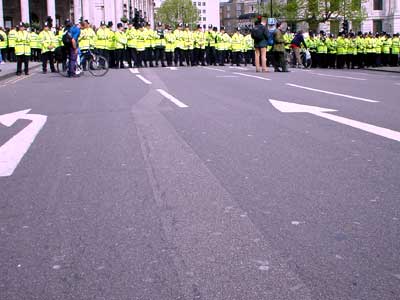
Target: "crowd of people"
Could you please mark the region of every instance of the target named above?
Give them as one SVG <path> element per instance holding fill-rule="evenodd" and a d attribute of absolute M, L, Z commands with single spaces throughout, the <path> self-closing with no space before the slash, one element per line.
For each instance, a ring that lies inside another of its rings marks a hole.
<path fill-rule="evenodd" d="M 386 33 L 348 33 L 340 32 L 337 36 L 320 31 L 318 34 L 311 32 L 305 34 L 300 31 L 294 34 L 284 30 L 279 22 L 273 30 L 263 23 L 261 18 L 257 18 L 254 28 L 237 28 L 231 33 L 227 33 L 224 27 L 219 28 L 210 25 L 206 28 L 199 25 L 193 30 L 186 24 L 179 24 L 175 28 L 159 23 L 152 29 L 149 23 L 139 24 L 130 22 L 126 24 L 118 23 L 114 31 L 112 22 L 101 22 L 98 29 L 86 20 L 73 25 L 68 19 L 64 26 L 53 31 L 50 24 L 45 23 L 41 31 L 29 29 L 22 23 L 15 27 L 6 30 L 0 29 L 0 64 L 6 61 L 17 62 L 17 75 L 22 75 L 22 65 L 24 65 L 24 74 L 29 74 L 28 61 L 42 61 L 42 69 L 45 74 L 49 65 L 52 72 L 56 72 L 54 64 L 59 49 L 66 46 L 64 37 L 66 34 L 71 35 L 71 43 L 66 47 L 72 61 L 70 75 L 74 76 L 74 67 L 80 53 L 92 49 L 107 58 L 110 68 L 173 66 L 223 66 L 227 64 L 238 66 L 249 64 L 255 66 L 257 71 L 267 71 L 267 66 L 273 64 L 275 71 L 287 71 L 285 54 L 294 53 L 296 66 L 301 66 L 300 51 L 306 49 L 311 53 L 312 67 L 327 68 L 357 68 L 387 66 L 399 66 L 399 34 L 390 35 Z M 260 26 L 265 32 L 263 39 L 259 40 L 255 35 Z"/>

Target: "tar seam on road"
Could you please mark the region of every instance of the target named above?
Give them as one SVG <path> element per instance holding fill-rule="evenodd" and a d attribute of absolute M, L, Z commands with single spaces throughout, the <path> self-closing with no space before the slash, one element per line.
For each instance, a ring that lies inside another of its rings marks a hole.
<path fill-rule="evenodd" d="M 357 97 L 349 95 L 338 93 L 322 90 L 312 88 L 298 85 L 289 83 L 286 83 L 286 85 L 294 87 L 308 90 L 322 93 L 339 96 L 352 99 L 358 100 L 366 102 L 374 103 L 378 103 L 379 101 L 369 99 L 365 98 Z"/>
<path fill-rule="evenodd" d="M 163 96 L 172 102 L 176 105 L 181 108 L 187 108 L 188 106 L 174 97 L 163 90 L 161 89 L 157 89 L 158 92 Z"/>

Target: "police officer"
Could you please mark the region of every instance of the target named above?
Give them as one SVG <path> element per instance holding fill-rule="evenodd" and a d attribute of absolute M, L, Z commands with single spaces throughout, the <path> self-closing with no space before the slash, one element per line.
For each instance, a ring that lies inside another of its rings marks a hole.
<path fill-rule="evenodd" d="M 156 67 L 158 67 L 160 61 L 162 67 L 166 67 L 164 59 L 165 59 L 165 40 L 164 29 L 161 22 L 158 22 L 155 34 L 154 46 L 155 62 Z"/>
<path fill-rule="evenodd" d="M 39 40 L 41 43 L 41 49 L 42 67 L 43 73 L 47 73 L 47 64 L 49 61 L 51 72 L 56 72 L 54 65 L 54 59 L 53 52 L 55 48 L 54 41 L 54 34 L 49 29 L 49 25 L 47 21 L 46 23 L 45 21 L 43 30 L 39 35 Z"/>
<path fill-rule="evenodd" d="M 30 41 L 30 35 L 28 31 L 27 33 L 25 26 L 23 22 L 22 21 L 19 25 L 15 40 L 15 54 L 17 58 L 17 70 L 16 75 L 19 76 L 22 74 L 22 63 L 24 63 L 24 71 L 25 75 L 29 75 L 29 59 L 31 54 Z"/>
<path fill-rule="evenodd" d="M 123 69 L 124 67 L 124 63 L 123 63 L 125 55 L 125 51 L 127 44 L 127 37 L 123 27 L 122 23 L 118 23 L 117 26 L 117 30 L 115 33 L 115 49 L 116 47 L 115 53 L 115 57 L 116 63 L 115 67 L 118 69 L 119 68 Z"/>
<path fill-rule="evenodd" d="M 216 52 L 216 30 L 213 29 L 213 25 L 209 23 L 208 30 L 206 36 L 206 59 L 207 65 L 213 65 L 215 66 L 217 61 Z"/>

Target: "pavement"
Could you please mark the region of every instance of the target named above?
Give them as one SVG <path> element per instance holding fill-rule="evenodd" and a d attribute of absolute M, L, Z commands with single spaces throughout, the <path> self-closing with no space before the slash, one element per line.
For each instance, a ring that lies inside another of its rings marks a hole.
<path fill-rule="evenodd" d="M 0 65 L 0 81 L 3 80 L 8 79 L 12 77 L 16 76 L 16 70 L 17 68 L 16 63 L 8 62 L 5 63 Z M 41 63 L 35 62 L 29 62 L 29 69 L 31 70 L 35 70 L 41 66 Z"/>
<path fill-rule="evenodd" d="M 400 172 L 399 75 L 358 70 L 293 70 L 289 73 L 256 73 L 253 67 L 189 67 L 112 70 L 104 77 L 95 78 L 86 73 L 79 78 L 64 78 L 58 74 L 34 72 L 17 80 L 0 82 L 0 272 L 2 276 L 0 291 L 3 299 L 173 299 L 248 300 L 271 299 L 329 299 L 398 300 L 400 296 Z"/>

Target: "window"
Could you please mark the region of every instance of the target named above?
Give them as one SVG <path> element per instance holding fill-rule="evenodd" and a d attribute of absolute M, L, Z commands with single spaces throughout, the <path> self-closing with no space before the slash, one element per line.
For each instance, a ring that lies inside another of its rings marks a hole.
<path fill-rule="evenodd" d="M 380 32 L 382 32 L 382 20 L 373 20 L 373 33 Z"/>
<path fill-rule="evenodd" d="M 373 9 L 376 10 L 382 10 L 383 8 L 383 0 L 374 0 L 373 5 Z"/>
<path fill-rule="evenodd" d="M 206 21 L 206 17 L 203 17 L 203 21 Z"/>
<path fill-rule="evenodd" d="M 204 2 L 201 4 L 204 6 L 206 6 L 206 3 Z"/>
<path fill-rule="evenodd" d="M 201 2 L 198 2 L 198 6 L 201 6 Z"/>
<path fill-rule="evenodd" d="M 204 15 L 205 13 L 206 15 L 206 10 L 205 9 L 202 11 Z"/>

